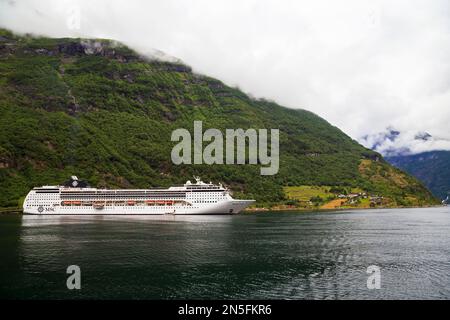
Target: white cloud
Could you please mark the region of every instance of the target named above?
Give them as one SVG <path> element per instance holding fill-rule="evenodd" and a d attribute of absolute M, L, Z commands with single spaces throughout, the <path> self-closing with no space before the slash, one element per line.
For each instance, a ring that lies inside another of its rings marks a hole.
<path fill-rule="evenodd" d="M 266 0 L 214 1 L 209 0 L 193 1 L 79 1 L 43 0 L 11 1 L 0 2 L 0 24 L 17 32 L 31 32 L 53 36 L 77 36 L 114 38 L 144 52 L 156 48 L 181 59 L 193 67 L 195 71 L 218 78 L 231 85 L 236 85 L 255 96 L 269 98 L 289 107 L 311 110 L 336 125 L 354 138 L 382 131 L 390 125 L 404 132 L 426 131 L 435 136 L 450 139 L 450 5 L 448 1 L 405 0 L 291 1 Z M 75 9 L 80 11 L 80 29 L 74 29 L 70 19 Z M 450 149 L 447 143 L 443 148 Z"/>
<path fill-rule="evenodd" d="M 401 132 L 390 127 L 383 132 L 367 135 L 361 138 L 360 141 L 366 147 L 371 148 L 385 155 L 390 156 L 409 154 L 414 154 L 436 150 L 450 150 L 450 140 L 445 138 L 432 136 L 426 132 L 403 131 Z"/>

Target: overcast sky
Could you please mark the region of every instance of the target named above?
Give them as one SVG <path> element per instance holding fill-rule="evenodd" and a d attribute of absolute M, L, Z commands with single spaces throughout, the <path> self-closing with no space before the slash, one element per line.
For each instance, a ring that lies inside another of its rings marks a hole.
<path fill-rule="evenodd" d="M 158 1 L 108 0 L 94 1 L 52 0 L 0 0 L 0 25 L 17 32 L 26 32 L 54 36 L 74 36 L 112 38 L 123 42 L 141 51 L 158 49 L 181 59 L 197 72 L 212 76 L 255 96 L 271 99 L 285 106 L 313 111 L 361 142 L 366 142 L 371 139 L 360 140 L 363 135 L 380 133 L 390 126 L 402 132 L 402 138 L 395 140 L 399 147 L 408 147 L 416 152 L 432 149 L 450 149 L 450 1 L 378 0 L 321 1 L 244 0 Z M 413 141 L 416 132 L 429 132 L 435 140 Z"/>

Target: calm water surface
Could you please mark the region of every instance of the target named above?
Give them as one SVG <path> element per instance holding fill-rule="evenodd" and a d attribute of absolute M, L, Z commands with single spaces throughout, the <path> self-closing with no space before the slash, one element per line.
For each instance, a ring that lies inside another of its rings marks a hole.
<path fill-rule="evenodd" d="M 126 217 L 96 216 L 26 216 L 6 215 L 0 216 L 0 298 L 43 299 L 83 298 L 92 299 L 181 299 L 185 298 L 208 299 L 408 299 L 426 298 L 450 299 L 450 207 L 419 209 L 367 210 L 333 213 L 267 213 L 226 216 L 175 216 L 153 217 L 146 216 Z M 77 264 L 81 269 L 81 290 L 67 290 L 66 285 L 66 267 Z M 381 290 L 367 290 L 367 268 L 370 264 L 381 267 Z"/>

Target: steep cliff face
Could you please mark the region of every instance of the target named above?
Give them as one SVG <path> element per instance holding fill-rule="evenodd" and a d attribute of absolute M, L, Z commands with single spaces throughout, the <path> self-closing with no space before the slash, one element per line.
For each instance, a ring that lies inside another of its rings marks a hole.
<path fill-rule="evenodd" d="M 190 179 L 194 174 L 202 176 L 205 180 L 221 181 L 233 188 L 237 197 L 244 193 L 262 203 L 279 203 L 285 201 L 284 186 L 311 185 L 352 186 L 394 198 L 408 205 L 408 199 L 414 198 L 417 204 L 435 204 L 435 199 L 418 181 L 397 170 L 395 177 L 389 175 L 383 176 L 383 170 L 377 171 L 385 180 L 374 179 L 361 166 L 362 160 L 369 160 L 387 170 L 391 168 L 380 155 L 361 146 L 338 129 L 311 112 L 284 108 L 272 102 L 251 98 L 237 89 L 229 87 L 215 79 L 193 73 L 189 67 L 178 62 L 164 62 L 141 56 L 129 48 L 108 40 L 59 39 L 18 37 L 2 29 L 0 33 L 0 185 L 0 206 L 12 206 L 34 185 L 60 183 L 73 173 L 97 186 L 131 187 L 167 186 Z M 280 129 L 280 168 L 278 174 L 271 176 L 260 176 L 260 165 L 173 165 L 170 154 L 175 142 L 171 142 L 171 132 L 179 127 L 192 130 L 195 119 L 203 122 L 203 129 L 216 128 L 223 132 L 228 128 Z M 396 184 L 399 176 L 407 183 Z"/>

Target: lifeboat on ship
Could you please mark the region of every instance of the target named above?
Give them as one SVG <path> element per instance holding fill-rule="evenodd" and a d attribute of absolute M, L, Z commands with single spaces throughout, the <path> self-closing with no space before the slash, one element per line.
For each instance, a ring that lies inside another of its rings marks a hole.
<path fill-rule="evenodd" d="M 94 202 L 93 205 L 94 208 L 97 209 L 103 209 L 105 205 L 105 203 L 103 202 Z"/>

